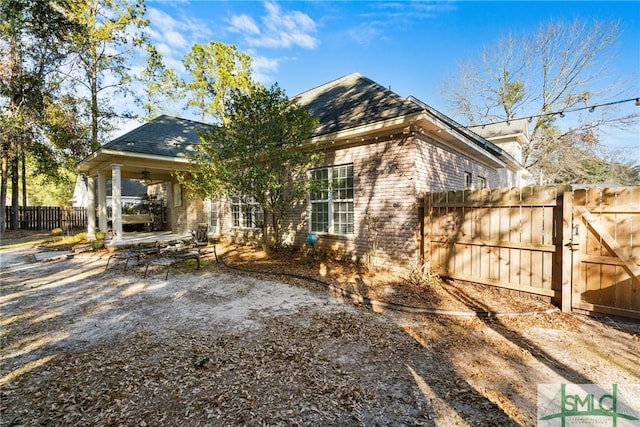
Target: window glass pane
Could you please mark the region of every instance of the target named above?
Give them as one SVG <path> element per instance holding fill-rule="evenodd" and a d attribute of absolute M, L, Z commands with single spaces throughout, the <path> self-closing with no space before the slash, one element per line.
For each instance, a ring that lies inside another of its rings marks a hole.
<path fill-rule="evenodd" d="M 241 217 L 240 204 L 239 200 L 236 199 L 232 201 L 231 211 L 232 209 L 232 219 L 233 227 L 241 227 Z"/>
<path fill-rule="evenodd" d="M 313 190 L 310 197 L 313 200 L 327 200 L 329 196 L 329 186 L 328 171 L 327 167 L 322 169 L 316 169 L 311 172 L 311 178 L 313 182 Z"/>
<path fill-rule="evenodd" d="M 253 205 L 252 212 L 253 216 L 252 221 L 252 227 L 257 227 L 255 228 L 261 227 L 261 226 L 264 222 L 264 214 L 262 210 L 258 204 L 257 203 Z"/>
<path fill-rule="evenodd" d="M 482 189 L 486 188 L 486 179 L 483 177 L 478 177 L 477 180 L 477 185 L 478 189 Z"/>
<path fill-rule="evenodd" d="M 244 203 L 242 207 L 242 227 L 248 227 L 253 226 L 252 221 L 252 207 L 246 203 Z"/>
<path fill-rule="evenodd" d="M 327 232 L 329 224 L 329 217 L 328 202 L 318 202 L 312 203 L 311 222 L 311 232 Z"/>
<path fill-rule="evenodd" d="M 353 233 L 353 202 L 334 202 L 333 207 L 334 207 L 333 216 L 333 231 L 338 234 L 346 234 Z"/>
<path fill-rule="evenodd" d="M 217 232 L 218 221 L 217 214 L 217 202 L 213 200 L 209 200 L 209 213 L 208 218 L 209 232 Z"/>
<path fill-rule="evenodd" d="M 464 188 L 466 189 L 470 189 L 472 185 L 472 174 L 469 172 L 465 172 L 464 175 Z"/>
<path fill-rule="evenodd" d="M 353 197 L 353 165 L 341 166 L 333 169 L 333 198 L 337 200 L 352 199 Z"/>

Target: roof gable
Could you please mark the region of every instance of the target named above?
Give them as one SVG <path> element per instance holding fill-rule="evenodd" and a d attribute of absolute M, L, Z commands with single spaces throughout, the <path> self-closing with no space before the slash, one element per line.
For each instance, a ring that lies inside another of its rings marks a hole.
<path fill-rule="evenodd" d="M 293 98 L 313 116 L 319 120 L 319 124 L 311 136 L 322 135 L 398 117 L 421 111 L 421 107 L 401 97 L 395 93 L 358 73 L 353 73 L 304 92 Z"/>
<path fill-rule="evenodd" d="M 105 144 L 102 148 L 126 152 L 172 157 L 185 157 L 185 151 L 190 150 L 192 146 L 199 143 L 199 133 L 209 129 L 209 125 L 195 121 L 164 115 L 162 115 Z"/>
<path fill-rule="evenodd" d="M 485 138 L 489 140 L 511 140 L 516 141 L 522 144 L 528 142 L 529 140 L 528 119 L 518 119 L 490 124 L 473 126 L 469 127 L 469 129 Z"/>

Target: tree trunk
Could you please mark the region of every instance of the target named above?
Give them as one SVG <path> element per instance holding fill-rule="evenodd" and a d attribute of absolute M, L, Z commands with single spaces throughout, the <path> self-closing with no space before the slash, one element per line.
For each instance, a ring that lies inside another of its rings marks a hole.
<path fill-rule="evenodd" d="M 272 242 L 275 247 L 278 247 L 280 244 L 280 223 L 279 218 L 276 217 L 275 208 L 272 214 L 272 229 L 273 235 Z"/>
<path fill-rule="evenodd" d="M 21 153 L 21 161 L 22 167 L 21 172 L 22 200 L 22 206 L 26 208 L 28 200 L 27 193 L 27 185 L 26 162 L 26 156 L 24 148 Z"/>
<path fill-rule="evenodd" d="M 11 159 L 10 166 L 11 177 L 12 187 L 12 205 L 10 221 L 10 230 L 17 230 L 19 227 L 19 156 L 14 154 Z M 18 152 L 15 149 L 14 153 Z"/>
<path fill-rule="evenodd" d="M 97 46 L 94 44 L 89 47 L 91 58 L 87 61 L 88 75 L 90 86 L 91 106 L 90 104 L 91 124 L 91 151 L 96 151 L 100 146 L 99 139 L 99 125 L 100 113 L 98 101 L 98 67 L 99 69 Z"/>
<path fill-rule="evenodd" d="M 27 198 L 26 175 L 26 157 L 24 147 L 21 151 L 21 163 L 22 167 L 21 172 L 21 176 L 22 198 L 22 206 L 25 207 L 27 206 Z M 20 226 L 21 229 L 26 229 L 26 225 L 23 217 L 23 221 Z"/>
<path fill-rule="evenodd" d="M 91 151 L 97 150 L 100 146 L 98 139 L 99 108 L 98 106 L 97 83 L 97 66 L 94 62 L 94 67 L 91 71 L 91 118 L 92 122 L 91 129 Z"/>
<path fill-rule="evenodd" d="M 2 154 L 0 161 L 0 232 L 4 232 L 6 228 L 6 207 L 7 185 L 7 157 L 4 148 Z"/>

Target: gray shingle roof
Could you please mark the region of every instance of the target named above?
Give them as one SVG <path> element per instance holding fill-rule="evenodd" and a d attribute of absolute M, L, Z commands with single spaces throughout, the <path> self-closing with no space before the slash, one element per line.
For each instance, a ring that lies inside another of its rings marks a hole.
<path fill-rule="evenodd" d="M 472 142 L 482 148 L 494 155 L 505 155 L 504 151 L 483 137 L 471 131 L 444 114 L 416 98 L 410 95 L 407 99 L 415 104 L 420 106 L 422 110 L 441 121 L 452 129 Z"/>
<path fill-rule="evenodd" d="M 317 136 L 398 117 L 421 111 L 421 107 L 358 73 L 354 73 L 342 77 L 302 93 L 293 98 L 319 120 L 319 125 L 314 131 L 312 136 Z"/>
<path fill-rule="evenodd" d="M 105 144 L 102 148 L 127 152 L 146 154 L 170 157 L 185 157 L 183 153 L 199 142 L 199 132 L 209 130 L 209 125 L 195 121 L 162 115 Z"/>

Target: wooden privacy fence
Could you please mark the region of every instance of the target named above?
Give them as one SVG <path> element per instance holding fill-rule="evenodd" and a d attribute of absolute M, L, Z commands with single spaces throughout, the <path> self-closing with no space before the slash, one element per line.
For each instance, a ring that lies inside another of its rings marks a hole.
<path fill-rule="evenodd" d="M 566 311 L 577 310 L 640 318 L 640 266 L 640 187 L 605 189 L 574 190 L 566 186 L 542 186 L 504 189 L 431 193 L 424 200 L 424 260 L 430 264 L 431 270 L 445 277 L 491 285 L 532 294 L 551 299 Z"/>
<path fill-rule="evenodd" d="M 565 197 L 565 213 L 564 258 L 572 262 L 564 262 L 564 276 L 571 276 L 571 285 L 563 289 L 563 294 L 571 292 L 571 297 L 564 298 L 565 310 L 569 307 L 569 299 L 574 310 L 640 318 L 640 235 L 640 187 L 579 190 L 573 191 L 573 198 Z"/>
<path fill-rule="evenodd" d="M 56 228 L 61 228 L 64 230 L 79 229 L 86 228 L 87 224 L 87 209 L 80 207 L 60 207 L 32 206 L 24 207 L 20 206 L 18 213 L 19 217 L 18 224 L 19 229 L 28 230 L 50 230 Z M 12 209 L 11 206 L 6 206 L 5 219 L 6 221 L 5 228 L 10 230 Z"/>

